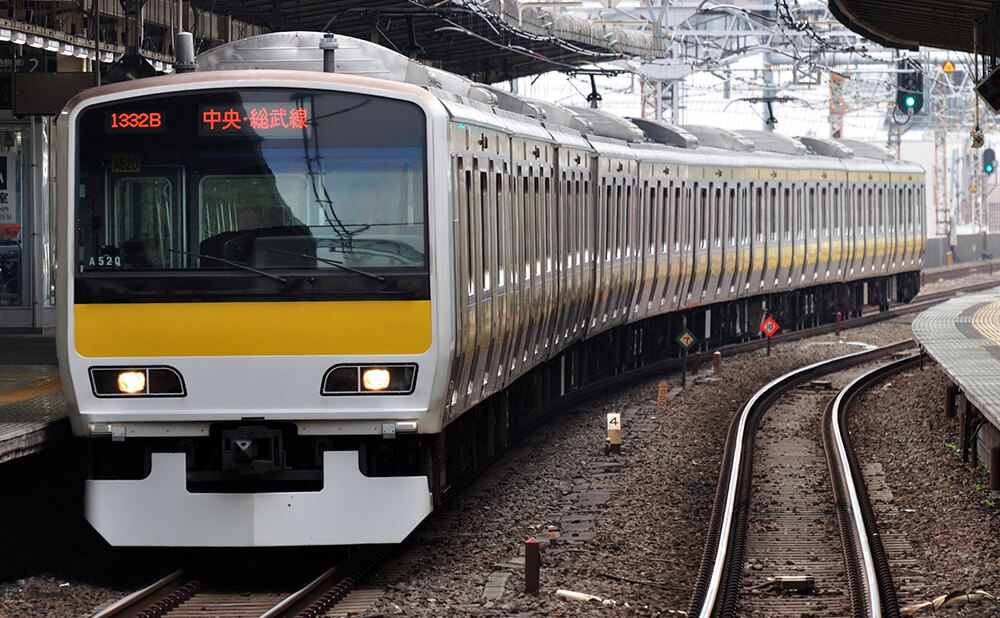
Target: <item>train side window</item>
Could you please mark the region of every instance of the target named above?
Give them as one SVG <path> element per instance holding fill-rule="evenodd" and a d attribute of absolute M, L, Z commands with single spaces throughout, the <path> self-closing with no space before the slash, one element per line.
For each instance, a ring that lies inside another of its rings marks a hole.
<path fill-rule="evenodd" d="M 482 263 L 482 292 L 490 292 L 491 284 L 491 265 L 493 258 L 492 242 L 495 236 L 489 228 L 492 217 L 490 211 L 492 193 L 489 181 L 491 175 L 485 170 L 480 169 L 480 177 L 479 181 L 480 187 L 480 235 L 481 239 L 480 252 Z M 490 164 L 492 168 L 492 160 Z"/>
<path fill-rule="evenodd" d="M 833 218 L 833 232 L 835 236 L 840 236 L 841 232 L 841 221 L 843 209 L 843 205 L 840 198 L 840 191 L 839 187 L 834 187 L 833 192 L 832 212 Z"/>
<path fill-rule="evenodd" d="M 671 184 L 673 191 L 673 199 L 671 203 L 671 209 L 672 213 L 669 219 L 663 223 L 669 226 L 673 233 L 672 244 L 674 253 L 679 252 L 680 248 L 681 218 L 681 213 L 683 194 L 680 186 L 674 187 L 672 182 Z"/>
<path fill-rule="evenodd" d="M 729 247 L 736 247 L 736 242 L 737 229 L 736 220 L 736 201 L 737 191 L 733 188 L 729 188 L 729 199 L 726 204 L 726 238 L 729 238 Z"/>
<path fill-rule="evenodd" d="M 876 212 L 876 228 L 878 233 L 882 234 L 885 230 L 885 212 L 884 191 L 883 187 L 879 187 L 876 194 L 877 200 L 875 208 Z"/>
<path fill-rule="evenodd" d="M 698 215 L 698 224 L 697 235 L 699 248 L 707 248 L 707 243 L 709 206 L 708 195 L 708 190 L 705 188 L 701 188 L 698 193 L 698 203 L 696 207 Z"/>
<path fill-rule="evenodd" d="M 781 210 L 782 222 L 782 232 L 783 240 L 788 241 L 792 240 L 792 211 L 790 189 L 785 187 L 782 193 L 782 206 Z"/>
<path fill-rule="evenodd" d="M 474 283 L 475 279 L 474 258 L 472 244 L 474 241 L 474 228 L 471 214 L 471 210 L 474 199 L 474 191 L 472 170 L 466 169 L 464 174 L 465 182 L 465 188 L 464 195 L 465 199 L 462 210 L 466 224 L 466 228 L 465 233 L 467 246 L 465 247 L 467 272 L 467 280 L 468 296 L 475 296 L 475 288 Z"/>
<path fill-rule="evenodd" d="M 494 196 L 496 207 L 494 211 L 495 219 L 494 223 L 495 227 L 497 248 L 497 261 L 496 284 L 497 289 L 503 289 L 505 285 L 505 265 L 507 257 L 507 248 L 506 229 L 503 219 L 503 213 L 508 209 L 504 197 L 507 194 L 504 179 L 507 175 L 497 170 L 494 175 Z"/>
<path fill-rule="evenodd" d="M 711 225 L 712 229 L 712 245 L 718 248 L 722 246 L 722 231 L 721 218 L 723 210 L 722 207 L 722 199 L 723 193 L 722 189 L 716 187 L 714 191 L 711 217 L 712 221 Z"/>
<path fill-rule="evenodd" d="M 693 187 L 686 187 L 684 193 L 684 207 L 682 212 L 684 233 L 683 243 L 685 252 L 690 252 L 694 245 L 694 231 L 695 219 L 693 209 L 697 186 Z"/>
<path fill-rule="evenodd" d="M 822 187 L 820 194 L 820 201 L 819 226 L 822 237 L 826 238 L 829 234 L 829 212 L 830 210 L 828 201 L 829 197 L 827 187 Z"/>
<path fill-rule="evenodd" d="M 545 270 L 548 274 L 552 272 L 554 248 L 554 240 L 558 230 L 554 215 L 554 210 L 552 206 L 553 197 L 551 187 L 550 177 L 545 175 L 544 180 L 545 207 L 548 223 L 548 230 L 545 236 Z"/>
<path fill-rule="evenodd" d="M 778 216 L 777 193 L 777 188 L 770 188 L 768 194 L 769 199 L 768 206 L 768 230 L 770 241 L 777 241 L 778 237 Z"/>
<path fill-rule="evenodd" d="M 763 188 L 757 187 L 755 191 L 753 223 L 755 227 L 755 238 L 758 243 L 762 243 L 765 238 L 765 226 Z"/>
<path fill-rule="evenodd" d="M 815 187 L 808 187 L 807 213 L 806 214 L 808 222 L 808 238 L 813 240 L 817 238 L 818 231 L 817 224 L 817 215 L 816 192 Z"/>

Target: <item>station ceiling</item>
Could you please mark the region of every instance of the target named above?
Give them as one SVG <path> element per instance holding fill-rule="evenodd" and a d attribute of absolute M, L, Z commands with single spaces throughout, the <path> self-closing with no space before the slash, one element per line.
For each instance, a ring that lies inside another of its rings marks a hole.
<path fill-rule="evenodd" d="M 658 46 L 651 34 L 596 24 L 561 13 L 547 11 L 545 6 L 556 2 L 497 0 L 486 2 L 453 3 L 448 0 L 372 0 L 362 3 L 346 0 L 190 0 L 192 8 L 223 15 L 278 31 L 302 30 L 331 32 L 373 41 L 434 66 L 484 82 L 491 83 L 563 68 L 572 68 L 588 63 L 630 56 L 653 56 Z"/>
<path fill-rule="evenodd" d="M 1000 0 L 828 0 L 829 8 L 841 23 L 864 37 L 888 47 L 915 49 L 920 46 L 979 53 L 995 57 L 999 55 L 996 48 L 999 44 L 997 33 L 998 15 L 1000 15 Z"/>

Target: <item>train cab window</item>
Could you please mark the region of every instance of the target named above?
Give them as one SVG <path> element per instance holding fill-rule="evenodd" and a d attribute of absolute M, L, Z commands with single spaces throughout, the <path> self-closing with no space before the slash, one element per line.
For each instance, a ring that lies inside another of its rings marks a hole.
<path fill-rule="evenodd" d="M 111 223 L 108 239 L 110 246 L 121 247 L 121 253 L 113 257 L 122 263 L 109 266 L 144 268 L 170 268 L 179 260 L 180 254 L 176 252 L 183 247 L 183 239 L 174 237 L 174 226 L 184 228 L 184 211 L 178 205 L 174 182 L 164 177 L 134 177 L 116 179 L 113 188 L 114 198 L 111 203 Z"/>
<path fill-rule="evenodd" d="M 289 276 L 317 277 L 307 293 L 312 298 L 367 293 L 387 275 L 409 283 L 391 287 L 410 299 L 429 295 L 427 247 L 426 117 L 416 104 L 371 95 L 296 88 L 218 88 L 158 94 L 100 103 L 84 108 L 75 119 L 79 145 L 75 165 L 75 209 L 79 297 L 85 302 L 174 299 L 185 293 L 229 299 L 277 293 Z M 146 278 L 118 277 L 117 271 L 146 270 Z M 227 277 L 227 286 L 206 284 L 211 277 Z M 115 120 L 129 117 L 127 125 Z"/>

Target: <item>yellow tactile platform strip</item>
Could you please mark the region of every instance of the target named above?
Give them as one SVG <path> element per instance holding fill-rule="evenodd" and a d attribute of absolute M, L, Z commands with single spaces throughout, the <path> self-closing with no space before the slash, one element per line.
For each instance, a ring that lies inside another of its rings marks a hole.
<path fill-rule="evenodd" d="M 40 450 L 52 439 L 68 434 L 68 425 L 64 426 L 66 417 L 66 405 L 61 383 L 55 369 L 49 366 L 8 365 L 0 367 L 0 462 L 24 456 Z"/>
<path fill-rule="evenodd" d="M 972 319 L 972 324 L 983 336 L 1000 345 L 1000 299 L 994 302 L 977 310 Z"/>

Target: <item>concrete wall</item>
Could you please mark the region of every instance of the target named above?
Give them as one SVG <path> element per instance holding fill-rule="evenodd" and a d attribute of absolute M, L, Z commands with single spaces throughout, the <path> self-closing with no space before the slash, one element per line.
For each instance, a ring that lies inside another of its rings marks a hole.
<path fill-rule="evenodd" d="M 933 268 L 947 265 L 947 254 L 948 250 L 953 250 L 953 263 L 969 263 L 983 260 L 983 253 L 989 253 L 994 258 L 1000 258 L 1000 234 L 979 234 L 961 235 L 957 237 L 956 246 L 949 247 L 947 237 L 934 237 L 928 238 L 923 268 Z"/>

